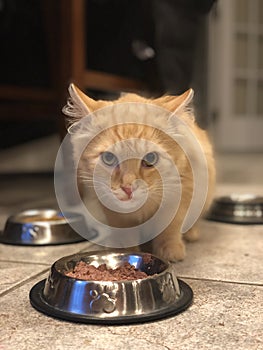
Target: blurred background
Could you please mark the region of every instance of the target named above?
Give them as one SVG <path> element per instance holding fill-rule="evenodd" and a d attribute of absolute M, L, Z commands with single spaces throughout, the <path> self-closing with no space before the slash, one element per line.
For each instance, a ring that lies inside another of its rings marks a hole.
<path fill-rule="evenodd" d="M 218 155 L 263 154 L 263 0 L 132 0 L 0 0 L 0 36 L 1 40 L 0 71 L 0 172 L 18 172 L 51 171 L 60 141 L 65 134 L 64 120 L 60 110 L 66 101 L 68 83 L 73 82 L 95 98 L 113 99 L 122 91 L 131 91 L 150 96 L 159 96 L 165 93 L 178 95 L 192 86 L 195 91 L 195 104 L 198 123 L 209 131 Z"/>

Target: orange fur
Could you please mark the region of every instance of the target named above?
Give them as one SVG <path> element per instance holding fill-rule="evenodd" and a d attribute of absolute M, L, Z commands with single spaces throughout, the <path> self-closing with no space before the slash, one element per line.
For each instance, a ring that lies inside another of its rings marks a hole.
<path fill-rule="evenodd" d="M 209 177 L 207 197 L 203 212 L 207 209 L 212 200 L 215 172 L 212 148 L 205 131 L 200 129 L 194 119 L 193 110 L 188 106 L 192 96 L 192 89 L 179 96 L 166 96 L 156 99 L 147 99 L 135 94 L 128 94 L 115 101 L 95 101 L 87 96 L 72 84 L 70 90 L 71 98 L 70 105 L 65 106 L 64 113 L 70 117 L 69 122 L 74 125 L 89 113 L 95 113 L 91 118 L 91 130 L 87 131 L 92 133 L 92 125 L 99 126 L 104 114 L 110 119 L 117 122 L 108 126 L 106 121 L 85 149 L 78 164 L 78 175 L 83 184 L 84 192 L 84 201 L 91 212 L 97 219 L 114 227 L 134 227 L 146 221 L 154 215 L 158 209 L 163 195 L 163 180 L 155 167 L 143 167 L 141 159 L 131 157 L 122 161 L 119 165 L 112 169 L 110 189 L 120 200 L 129 200 L 128 196 L 122 188 L 131 188 L 136 181 L 143 180 L 149 188 L 149 197 L 141 208 L 131 213 L 119 213 L 108 208 L 99 202 L 93 186 L 92 177 L 95 168 L 100 161 L 101 154 L 106 151 L 113 145 L 124 140 L 130 140 L 131 149 L 141 148 L 133 139 L 147 140 L 155 144 L 161 155 L 169 155 L 179 171 L 182 190 L 182 194 L 178 210 L 170 223 L 151 243 L 151 248 L 154 253 L 168 260 L 182 260 L 185 255 L 185 248 L 181 232 L 182 223 L 190 205 L 193 192 L 193 174 L 190 162 L 183 151 L 181 146 L 175 142 L 170 132 L 171 126 L 167 133 L 159 128 L 158 125 L 168 124 L 167 113 L 160 117 L 161 110 L 170 111 L 169 115 L 176 112 L 177 117 L 188 127 L 202 147 L 207 163 L 207 168 Z M 140 114 L 142 122 L 125 124 L 118 123 L 122 118 L 124 123 L 127 116 Z M 184 235 L 187 240 L 194 240 L 198 238 L 196 224 Z M 152 111 L 148 106 L 156 106 L 156 116 L 151 115 Z M 169 168 L 166 168 L 168 184 L 174 180 L 169 178 Z M 152 118 L 157 127 L 147 122 Z M 144 153 L 151 152 L 146 144 Z M 103 178 L 103 166 L 100 171 Z M 106 108 L 111 105 L 112 109 Z"/>

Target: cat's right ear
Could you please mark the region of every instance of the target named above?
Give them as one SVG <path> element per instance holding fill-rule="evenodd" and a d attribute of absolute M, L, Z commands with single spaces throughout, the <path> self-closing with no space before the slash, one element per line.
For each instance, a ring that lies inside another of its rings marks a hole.
<path fill-rule="evenodd" d="M 87 96 L 79 89 L 73 84 L 70 84 L 68 90 L 70 95 L 67 101 L 67 104 L 63 107 L 62 112 L 68 117 L 67 121 L 68 123 L 68 127 L 77 122 L 84 117 L 88 116 L 90 114 L 96 109 L 95 107 L 96 101 L 92 99 Z"/>

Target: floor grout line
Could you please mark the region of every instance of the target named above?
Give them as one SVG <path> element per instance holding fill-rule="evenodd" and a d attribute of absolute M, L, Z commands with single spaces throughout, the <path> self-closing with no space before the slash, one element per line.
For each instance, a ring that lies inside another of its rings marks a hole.
<path fill-rule="evenodd" d="M 0 259 L 0 264 L 1 262 L 8 263 L 13 263 L 22 264 L 35 265 L 50 266 L 51 264 L 40 262 L 35 262 L 37 261 L 31 262 L 33 261 L 16 260 L 10 260 Z"/>
<path fill-rule="evenodd" d="M 258 286 L 263 287 L 263 281 L 262 283 L 258 282 L 253 282 L 237 281 L 227 280 L 217 279 L 201 278 L 201 277 L 177 276 L 177 278 L 181 279 L 185 279 L 199 281 L 210 282 L 214 282 L 226 284 L 246 285 L 251 286 Z"/>
<path fill-rule="evenodd" d="M 17 289 L 33 280 L 39 276 L 40 276 L 49 271 L 49 267 L 48 269 L 43 270 L 40 272 L 39 272 L 33 276 L 32 276 L 25 280 L 20 282 L 6 290 L 4 292 L 0 293 L 0 298 L 8 294 Z"/>

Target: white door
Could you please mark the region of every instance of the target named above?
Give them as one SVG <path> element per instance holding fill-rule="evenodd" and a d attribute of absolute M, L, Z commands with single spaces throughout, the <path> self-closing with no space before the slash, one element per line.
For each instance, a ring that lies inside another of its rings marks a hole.
<path fill-rule="evenodd" d="M 214 119 L 212 131 L 216 149 L 222 151 L 263 151 L 263 0 L 219 0 L 210 18 L 209 35 L 209 110 Z"/>

